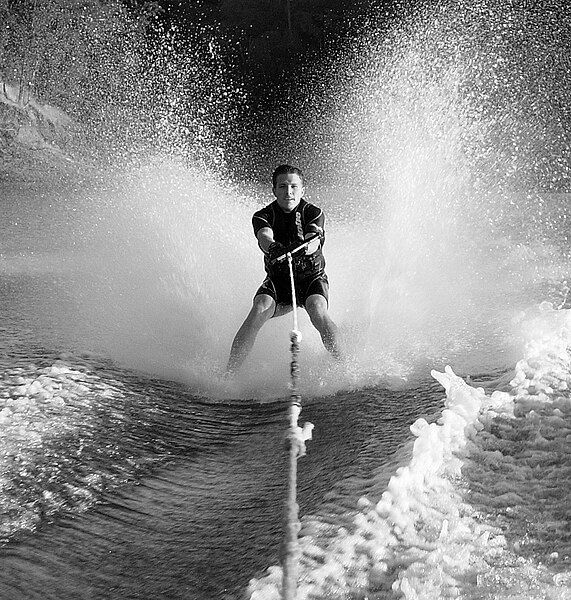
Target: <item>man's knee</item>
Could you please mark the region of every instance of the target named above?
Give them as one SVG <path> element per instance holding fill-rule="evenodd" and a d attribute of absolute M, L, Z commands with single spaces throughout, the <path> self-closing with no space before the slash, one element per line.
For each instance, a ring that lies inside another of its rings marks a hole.
<path fill-rule="evenodd" d="M 254 297 L 251 312 L 251 316 L 256 319 L 267 320 L 273 316 L 276 306 L 274 299 L 270 296 L 265 294 L 259 294 Z"/>
<path fill-rule="evenodd" d="M 319 320 L 323 319 L 327 314 L 327 301 L 322 295 L 318 294 L 313 294 L 306 299 L 305 306 L 306 310 L 312 321 L 316 319 Z"/>

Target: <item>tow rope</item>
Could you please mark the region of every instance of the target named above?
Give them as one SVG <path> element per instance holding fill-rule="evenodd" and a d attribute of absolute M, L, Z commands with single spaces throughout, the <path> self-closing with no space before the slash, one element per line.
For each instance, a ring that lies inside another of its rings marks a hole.
<path fill-rule="evenodd" d="M 296 600 L 297 589 L 299 558 L 301 553 L 297 535 L 301 527 L 298 514 L 299 509 L 296 496 L 297 486 L 297 460 L 306 454 L 305 443 L 312 435 L 313 424 L 306 422 L 302 429 L 298 424 L 298 418 L 301 412 L 301 397 L 298 390 L 299 369 L 298 358 L 302 336 L 298 326 L 297 301 L 296 297 L 292 254 L 306 247 L 311 239 L 279 259 L 287 258 L 291 285 L 291 294 L 293 313 L 293 328 L 290 334 L 291 350 L 290 377 L 289 427 L 287 438 L 289 445 L 289 467 L 287 487 L 287 495 L 285 507 L 285 529 L 282 588 L 283 600 Z"/>

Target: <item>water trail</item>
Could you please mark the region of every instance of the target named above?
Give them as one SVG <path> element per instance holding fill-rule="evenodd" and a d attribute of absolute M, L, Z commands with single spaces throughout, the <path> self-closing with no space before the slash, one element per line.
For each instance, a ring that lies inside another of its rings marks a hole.
<path fill-rule="evenodd" d="M 547 598 L 566 600 L 570 593 L 568 507 L 563 501 L 569 481 L 568 457 L 569 373 L 569 311 L 556 311 L 547 303 L 523 316 L 519 324 L 524 348 L 513 379 L 490 394 L 467 384 L 448 367 L 445 373 L 432 372 L 446 390 L 445 408 L 437 422 L 430 424 L 421 417 L 410 428 L 416 438 L 407 464 L 398 469 L 380 497 L 368 492 L 348 512 L 345 508 L 346 496 L 332 494 L 332 502 L 302 519 L 302 549 L 299 599 L 363 597 L 381 600 L 392 593 L 407 599 L 474 598 L 505 596 L 519 600 Z M 280 567 L 270 567 L 264 577 L 251 580 L 248 592 L 250 599 L 277 599 L 280 595 Z M 358 492 L 361 482 L 353 477 L 353 492 Z"/>

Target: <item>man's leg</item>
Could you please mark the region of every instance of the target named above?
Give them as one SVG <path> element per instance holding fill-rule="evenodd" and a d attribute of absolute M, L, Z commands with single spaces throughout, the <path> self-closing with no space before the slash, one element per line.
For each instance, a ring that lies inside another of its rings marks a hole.
<path fill-rule="evenodd" d="M 252 308 L 236 335 L 232 344 L 230 356 L 227 367 L 227 373 L 232 374 L 238 370 L 251 350 L 253 346 L 258 333 L 264 323 L 274 316 L 276 308 L 276 304 L 273 298 L 266 294 L 259 294 L 254 297 Z"/>
<path fill-rule="evenodd" d="M 312 294 L 307 299 L 305 303 L 305 307 L 312 323 L 319 332 L 325 348 L 336 358 L 341 357 L 338 339 L 338 329 L 336 325 L 328 314 L 327 303 L 326 299 L 321 294 Z"/>

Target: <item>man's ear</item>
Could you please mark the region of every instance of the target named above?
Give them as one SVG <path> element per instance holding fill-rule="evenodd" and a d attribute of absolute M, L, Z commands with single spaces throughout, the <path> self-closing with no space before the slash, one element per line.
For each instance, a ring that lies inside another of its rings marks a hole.
<path fill-rule="evenodd" d="M 277 197 L 276 190 L 275 192 L 276 189 L 274 185 L 272 188 L 273 195 L 276 197 Z"/>

